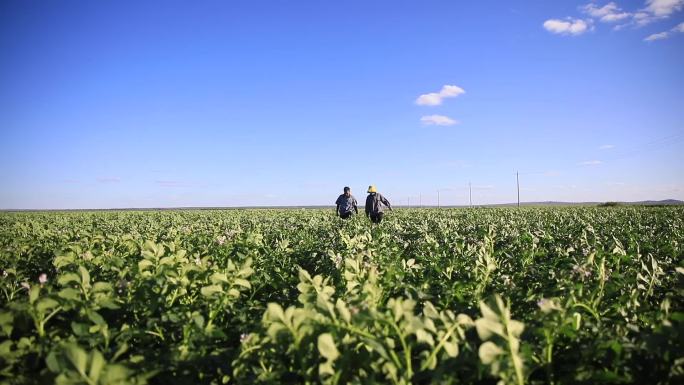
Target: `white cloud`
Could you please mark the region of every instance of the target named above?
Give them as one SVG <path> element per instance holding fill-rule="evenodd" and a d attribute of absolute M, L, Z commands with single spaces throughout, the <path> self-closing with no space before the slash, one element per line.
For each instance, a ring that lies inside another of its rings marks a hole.
<path fill-rule="evenodd" d="M 684 6 L 684 0 L 647 0 L 646 3 L 647 5 L 645 9 L 649 12 L 658 17 L 666 17 L 677 11 L 681 10 Z"/>
<path fill-rule="evenodd" d="M 602 164 L 603 162 L 599 160 L 591 160 L 589 161 L 585 161 L 578 163 L 578 165 L 585 166 L 593 166 Z"/>
<path fill-rule="evenodd" d="M 103 183 L 117 183 L 121 181 L 121 178 L 119 177 L 98 177 L 97 180 L 98 182 Z"/>
<path fill-rule="evenodd" d="M 684 0 L 646 0 L 646 7 L 635 12 L 632 16 L 632 20 L 628 23 L 620 25 L 617 29 L 621 29 L 628 26 L 632 26 L 641 27 L 666 18 L 679 11 L 684 7 Z"/>
<path fill-rule="evenodd" d="M 643 41 L 649 42 L 666 39 L 673 35 L 673 34 L 680 33 L 684 33 L 684 21 L 676 26 L 671 29 L 670 31 L 666 31 L 658 33 L 652 34 L 643 39 L 645 40 Z"/>
<path fill-rule="evenodd" d="M 156 180 L 155 183 L 160 186 L 163 187 L 186 187 L 187 183 L 181 181 L 173 180 Z"/>
<path fill-rule="evenodd" d="M 419 105 L 426 105 L 430 106 L 441 105 L 444 98 L 450 98 L 458 96 L 466 92 L 462 88 L 454 85 L 444 85 L 441 90 L 437 93 L 430 93 L 421 95 L 416 99 L 415 103 Z"/>
<path fill-rule="evenodd" d="M 633 15 L 627 12 L 622 12 L 620 13 L 616 13 L 607 15 L 602 17 L 600 21 L 607 22 L 615 22 L 623 20 L 628 18 Z"/>
<path fill-rule="evenodd" d="M 431 125 L 448 126 L 458 124 L 459 122 L 450 118 L 446 116 L 440 115 L 430 115 L 421 117 L 421 121 L 425 125 Z"/>
<path fill-rule="evenodd" d="M 605 23 L 621 23 L 612 28 L 615 31 L 621 30 L 627 27 L 641 27 L 652 23 L 659 20 L 665 19 L 684 8 L 684 0 L 645 0 L 644 7 L 633 11 L 628 11 L 624 10 L 614 1 L 609 2 L 602 6 L 598 5 L 595 1 L 580 7 L 580 11 L 588 16 L 593 20 L 599 20 Z"/>
<path fill-rule="evenodd" d="M 582 7 L 581 8 L 583 12 L 594 18 L 600 19 L 603 22 L 615 22 L 626 19 L 631 16 L 631 13 L 625 12 L 614 2 L 611 2 L 602 7 L 597 7 L 594 3 L 590 3 Z"/>
<path fill-rule="evenodd" d="M 665 39 L 669 37 L 669 33 L 667 32 L 660 32 L 662 33 L 658 33 L 652 34 L 643 39 L 645 40 L 644 41 L 650 42 L 652 41 L 661 40 Z"/>
<path fill-rule="evenodd" d="M 566 35 L 579 35 L 584 33 L 588 30 L 590 26 L 588 22 L 584 20 L 580 19 L 576 19 L 568 18 L 567 20 L 551 19 L 548 20 L 543 23 L 544 28 L 548 31 L 552 33 Z"/>
<path fill-rule="evenodd" d="M 599 147 L 600 150 L 604 150 L 611 149 L 615 147 L 615 145 L 611 144 L 604 144 Z"/>
<path fill-rule="evenodd" d="M 620 9 L 615 2 L 611 2 L 600 8 L 593 3 L 590 3 L 582 7 L 583 11 L 593 17 L 597 18 L 601 18 L 607 15 L 609 15 L 617 12 L 621 10 Z"/>

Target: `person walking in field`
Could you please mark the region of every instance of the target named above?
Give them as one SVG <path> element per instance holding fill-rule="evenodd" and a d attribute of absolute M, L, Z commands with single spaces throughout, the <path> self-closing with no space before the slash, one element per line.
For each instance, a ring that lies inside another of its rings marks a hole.
<path fill-rule="evenodd" d="M 392 212 L 391 204 L 382 194 L 378 193 L 375 186 L 369 186 L 367 191 L 369 195 L 366 200 L 365 210 L 366 216 L 370 218 L 373 223 L 379 223 L 382 221 L 384 213 L 383 212 L 383 206 L 386 206 Z"/>
<path fill-rule="evenodd" d="M 358 215 L 357 201 L 355 197 L 351 193 L 351 189 L 348 187 L 344 187 L 343 194 L 338 197 L 336 203 L 336 215 L 338 215 L 343 219 L 347 219 L 351 217 L 354 212 Z"/>

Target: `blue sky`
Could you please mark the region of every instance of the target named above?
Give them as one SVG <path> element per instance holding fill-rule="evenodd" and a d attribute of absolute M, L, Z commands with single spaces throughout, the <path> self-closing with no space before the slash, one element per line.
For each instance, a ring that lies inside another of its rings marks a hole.
<path fill-rule="evenodd" d="M 594 201 L 684 198 L 684 4 L 684 0 L 598 1 L 198 1 L 6 1 L 0 7 L 0 208 L 90 208 L 332 204 L 346 184 L 362 199 L 369 184 L 374 184 L 395 204 L 436 203 L 438 189 L 442 204 L 467 204 L 468 183 L 472 183 L 474 204 L 516 201 L 515 171 L 520 171 L 522 201 Z"/>

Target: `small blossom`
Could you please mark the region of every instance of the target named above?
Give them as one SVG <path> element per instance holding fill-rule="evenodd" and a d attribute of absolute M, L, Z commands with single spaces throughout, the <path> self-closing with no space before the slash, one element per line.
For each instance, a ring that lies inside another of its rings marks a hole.
<path fill-rule="evenodd" d="M 41 285 L 44 285 L 47 281 L 48 279 L 46 274 L 44 273 L 43 273 L 39 276 L 38 280 Z"/>
<path fill-rule="evenodd" d="M 226 236 L 221 236 L 217 237 L 216 241 L 219 245 L 223 245 L 224 244 L 226 240 Z"/>
<path fill-rule="evenodd" d="M 8 272 L 7 271 L 3 271 L 3 277 L 7 277 L 8 276 Z"/>
<path fill-rule="evenodd" d="M 201 265 L 201 259 L 198 257 L 196 257 L 194 261 L 195 264 L 197 265 Z"/>
<path fill-rule="evenodd" d="M 245 343 L 250 337 L 250 335 L 245 333 L 242 333 L 240 336 L 240 341 L 241 343 Z"/>
<path fill-rule="evenodd" d="M 30 286 L 28 282 L 22 282 L 21 285 L 21 287 L 27 290 L 31 289 L 30 288 Z"/>
<path fill-rule="evenodd" d="M 559 304 L 554 300 L 553 300 L 542 298 L 537 303 L 538 307 L 540 308 L 543 313 L 548 313 L 553 310 L 559 310 L 561 309 Z"/>

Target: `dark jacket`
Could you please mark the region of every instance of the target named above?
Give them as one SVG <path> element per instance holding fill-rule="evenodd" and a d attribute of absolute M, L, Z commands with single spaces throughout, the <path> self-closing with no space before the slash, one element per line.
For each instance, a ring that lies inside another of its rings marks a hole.
<path fill-rule="evenodd" d="M 391 204 L 382 194 L 378 193 L 370 193 L 366 200 L 365 211 L 366 215 L 381 213 L 383 212 L 383 205 L 388 207 L 391 211 Z"/>

